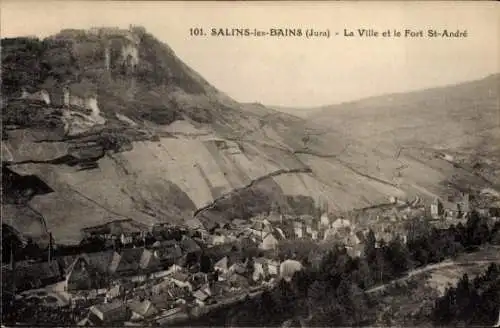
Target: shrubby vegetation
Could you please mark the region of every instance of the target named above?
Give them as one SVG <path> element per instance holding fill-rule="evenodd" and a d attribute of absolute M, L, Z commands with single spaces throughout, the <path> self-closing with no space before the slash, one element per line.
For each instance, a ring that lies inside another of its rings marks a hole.
<path fill-rule="evenodd" d="M 455 287 L 447 289 L 444 296 L 440 297 L 435 303 L 432 316 L 434 324 L 441 326 L 445 325 L 462 326 L 492 326 L 498 318 L 500 309 L 500 266 L 496 264 L 491 264 L 486 271 L 486 272 L 472 280 L 465 274 Z"/>

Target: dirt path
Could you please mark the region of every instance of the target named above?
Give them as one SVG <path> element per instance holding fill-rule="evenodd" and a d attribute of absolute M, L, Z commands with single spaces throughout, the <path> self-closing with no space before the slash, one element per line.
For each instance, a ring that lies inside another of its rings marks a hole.
<path fill-rule="evenodd" d="M 500 259 L 493 259 L 491 260 L 487 260 L 465 261 L 459 261 L 457 262 L 449 260 L 434 264 L 429 265 L 424 267 L 413 270 L 408 273 L 403 277 L 391 281 L 385 284 L 368 289 L 365 293 L 373 293 L 378 291 L 382 291 L 396 283 L 404 281 L 412 277 L 426 272 L 451 266 L 460 266 L 474 264 L 479 265 L 483 264 L 498 263 L 500 264 Z"/>

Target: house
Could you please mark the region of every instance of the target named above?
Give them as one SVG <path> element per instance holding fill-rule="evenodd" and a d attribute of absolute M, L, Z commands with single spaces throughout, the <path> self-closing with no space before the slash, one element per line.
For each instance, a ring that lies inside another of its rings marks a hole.
<path fill-rule="evenodd" d="M 66 276 L 64 287 L 65 291 L 87 290 L 93 287 L 92 277 L 89 265 L 87 261 L 84 257 L 78 256 L 71 265 L 68 269 Z"/>
<path fill-rule="evenodd" d="M 460 208 L 460 204 L 457 203 L 452 201 L 444 201 L 442 202 L 443 206 L 443 211 L 445 216 L 449 218 L 459 218 L 461 212 Z"/>
<path fill-rule="evenodd" d="M 267 265 L 267 263 L 264 258 L 255 258 L 253 264 L 253 268 L 252 279 L 255 281 L 267 280 L 269 276 L 269 271 Z"/>
<path fill-rule="evenodd" d="M 173 240 L 165 241 L 160 243 L 154 247 L 153 253 L 158 260 L 159 260 L 161 264 L 166 265 L 171 265 L 179 262 L 183 255 L 182 250 L 177 241 Z"/>
<path fill-rule="evenodd" d="M 467 213 L 471 212 L 472 208 L 471 207 L 471 197 L 469 193 L 463 192 L 461 193 L 460 208 L 460 209 L 462 213 Z"/>
<path fill-rule="evenodd" d="M 325 229 L 329 227 L 330 227 L 331 222 L 330 221 L 330 216 L 329 218 L 328 213 L 325 212 L 321 215 L 320 220 L 320 227 Z"/>
<path fill-rule="evenodd" d="M 195 299 L 196 304 L 200 306 L 205 306 L 205 303 L 210 296 L 206 294 L 203 291 L 199 290 L 198 290 L 193 293 L 193 296 Z"/>
<path fill-rule="evenodd" d="M 280 212 L 279 210 L 273 210 L 275 211 L 271 211 L 267 217 L 267 221 L 271 222 L 272 223 L 282 223 L 284 218 L 284 217 Z"/>
<path fill-rule="evenodd" d="M 170 274 L 169 270 L 159 270 L 161 271 L 156 271 L 151 273 L 149 276 L 152 279 L 164 278 Z"/>
<path fill-rule="evenodd" d="M 196 304 L 200 306 L 204 306 L 207 302 L 208 299 L 212 297 L 212 292 L 207 283 L 200 288 L 194 292 L 192 294 L 195 299 Z"/>
<path fill-rule="evenodd" d="M 305 228 L 303 223 L 299 221 L 295 221 L 293 224 L 294 233 L 296 238 L 303 238 L 305 233 Z"/>
<path fill-rule="evenodd" d="M 443 209 L 443 205 L 441 201 L 440 201 L 437 197 L 431 205 L 430 210 L 432 218 L 436 219 L 442 216 L 444 212 Z"/>
<path fill-rule="evenodd" d="M 335 230 L 346 229 L 351 229 L 352 227 L 351 223 L 349 220 L 342 218 L 338 218 L 338 219 L 334 221 L 331 225 L 331 229 Z"/>
<path fill-rule="evenodd" d="M 143 249 L 139 263 L 139 267 L 141 270 L 148 271 L 148 272 L 157 270 L 160 266 L 160 261 L 156 256 L 155 257 L 153 252 L 147 249 Z"/>
<path fill-rule="evenodd" d="M 186 255 L 189 259 L 190 257 L 198 261 L 201 255 L 202 251 L 201 247 L 191 238 L 185 235 L 182 238 L 180 243 L 180 247 L 184 255 Z"/>
<path fill-rule="evenodd" d="M 192 291 L 192 285 L 190 281 L 189 280 L 189 275 L 183 272 L 177 271 L 172 273 L 172 274 L 168 276 L 169 280 L 171 281 L 177 286 L 181 288 L 186 288 Z"/>
<path fill-rule="evenodd" d="M 128 302 L 128 306 L 131 311 L 132 315 L 131 320 L 142 320 L 146 318 L 150 318 L 158 313 L 158 311 L 154 305 L 150 300 L 145 300 L 141 302 L 141 301 L 134 300 L 129 303 Z"/>
<path fill-rule="evenodd" d="M 209 275 L 205 273 L 199 272 L 197 272 L 190 276 L 190 282 L 194 290 L 195 289 L 196 289 L 203 285 L 207 284 L 208 283 Z"/>
<path fill-rule="evenodd" d="M 208 213 L 204 213 L 199 219 L 203 224 L 203 228 L 210 233 L 213 233 L 214 230 L 218 228 L 221 229 L 226 229 L 230 228 L 230 225 L 231 221 L 227 219 L 221 217 L 214 214 Z"/>
<path fill-rule="evenodd" d="M 207 234 L 208 236 L 208 231 L 204 228 L 203 223 L 197 218 L 192 218 L 185 221 L 185 223 L 186 227 L 191 230 L 199 233 L 202 239 L 206 238 Z"/>
<path fill-rule="evenodd" d="M 171 274 L 175 272 L 180 272 L 184 270 L 184 268 L 176 264 L 174 264 L 170 266 L 167 271 L 170 275 Z"/>
<path fill-rule="evenodd" d="M 240 262 L 235 262 L 237 263 L 233 263 L 228 269 L 229 274 L 234 273 L 240 274 L 243 275 L 247 272 L 247 262 L 244 263 Z"/>
<path fill-rule="evenodd" d="M 278 234 L 273 231 L 274 232 L 268 233 L 263 237 L 262 241 L 259 245 L 259 249 L 260 248 L 264 250 L 270 250 L 275 249 L 278 247 L 279 241 L 284 239 Z"/>
<path fill-rule="evenodd" d="M 171 321 L 171 317 L 178 314 L 183 312 L 185 310 L 181 307 L 176 307 L 164 312 L 163 311 L 161 317 L 155 320 L 156 324 L 161 327 L 165 327 L 169 325 Z"/>
<path fill-rule="evenodd" d="M 284 279 L 288 282 L 292 279 L 294 274 L 299 271 L 300 271 L 304 268 L 303 267 L 301 263 L 295 260 L 286 260 L 280 264 L 280 277 Z"/>
<path fill-rule="evenodd" d="M 265 258 L 261 257 L 254 259 L 253 265 L 253 269 L 252 278 L 254 281 L 267 280 L 273 276 L 277 276 L 279 272 L 279 262 Z"/>
<path fill-rule="evenodd" d="M 259 238 L 262 238 L 267 234 L 273 231 L 273 228 L 271 224 L 268 220 L 265 219 L 260 221 L 255 221 L 252 225 L 248 230 L 255 236 Z"/>
<path fill-rule="evenodd" d="M 228 261 L 229 261 L 227 256 L 226 256 L 222 258 L 214 264 L 214 270 L 219 272 L 220 273 L 219 276 L 220 277 L 223 275 L 227 274 L 229 268 L 228 263 L 229 265 Z"/>
<path fill-rule="evenodd" d="M 278 275 L 279 273 L 280 268 L 280 264 L 278 261 L 270 259 L 267 259 L 267 262 L 269 273 L 272 276 Z"/>
<path fill-rule="evenodd" d="M 140 267 L 139 267 L 142 255 L 144 248 L 127 248 L 123 249 L 121 253 L 115 252 L 109 267 L 109 273 L 113 275 L 131 275 L 136 274 Z"/>
<path fill-rule="evenodd" d="M 134 240 L 132 235 L 124 233 L 123 232 L 120 236 L 120 240 L 123 245 L 128 245 L 132 244 Z"/>
<path fill-rule="evenodd" d="M 156 295 L 166 294 L 168 290 L 172 288 L 172 287 L 176 287 L 177 288 L 170 280 L 164 280 L 159 283 L 155 284 L 152 286 L 151 287 L 151 291 L 153 295 L 158 296 Z M 156 301 L 155 303 L 156 305 L 161 308 L 163 306 L 159 306 Z"/>
<path fill-rule="evenodd" d="M 159 309 L 169 308 L 173 301 L 177 301 L 177 300 L 185 298 L 188 292 L 189 292 L 186 288 L 182 288 L 178 286 L 170 280 L 166 280 L 158 284 L 153 285 L 151 290 L 153 295 L 155 295 L 152 300 L 156 307 Z"/>
<path fill-rule="evenodd" d="M 110 251 L 97 252 L 91 253 L 87 253 L 83 254 L 84 259 L 85 259 L 90 266 L 98 272 L 102 274 L 108 273 L 109 267 L 113 258 L 114 254 L 114 251 L 110 250 Z"/>
<path fill-rule="evenodd" d="M 299 218 L 299 220 L 303 222 L 307 233 L 311 234 L 312 229 L 317 229 L 319 225 L 319 221 L 317 219 L 310 215 L 301 215 Z"/>
<path fill-rule="evenodd" d="M 471 198 L 469 193 L 462 192 L 458 200 L 451 198 L 448 201 L 442 201 L 443 211 L 446 217 L 453 218 L 458 218 L 463 217 L 468 215 L 472 209 L 471 206 Z M 431 211 L 432 213 L 432 208 Z"/>
<path fill-rule="evenodd" d="M 231 287 L 236 289 L 247 288 L 249 287 L 249 283 L 248 279 L 241 275 L 236 273 L 234 273 L 230 275 L 227 280 L 229 284 Z"/>
<path fill-rule="evenodd" d="M 99 323 L 95 323 L 91 321 L 92 320 L 88 318 L 90 317 L 86 317 L 81 320 L 77 322 L 77 326 L 88 327 L 93 326 L 95 326 Z"/>
<path fill-rule="evenodd" d="M 197 218 L 191 218 L 185 221 L 185 226 L 189 229 L 193 230 L 204 229 L 202 222 Z"/>
<path fill-rule="evenodd" d="M 6 279 L 11 282 L 11 285 L 14 285 L 17 291 L 37 288 L 58 282 L 63 280 L 62 272 L 58 262 L 57 261 L 32 263 L 25 261 L 16 262 L 14 270 L 8 270 L 2 273 L 2 280 Z"/>
<path fill-rule="evenodd" d="M 112 299 L 120 297 L 124 295 L 125 293 L 124 287 L 121 285 L 114 285 L 108 290 L 105 296 L 108 299 Z"/>
<path fill-rule="evenodd" d="M 231 239 L 225 235 L 220 233 L 221 232 L 216 232 L 212 239 L 212 245 L 219 245 L 224 244 L 230 241 Z"/>
<path fill-rule="evenodd" d="M 308 234 L 312 240 L 318 240 L 319 238 L 319 231 L 315 229 L 313 229 L 311 228 L 309 232 L 308 233 Z"/>
<path fill-rule="evenodd" d="M 129 316 L 127 309 L 124 302 L 119 301 L 114 301 L 110 303 L 105 303 L 97 305 L 92 306 L 89 310 L 93 314 L 101 321 L 107 323 L 118 322 L 127 320 Z"/>
<path fill-rule="evenodd" d="M 253 262 L 254 266 L 253 278 L 255 279 L 259 279 L 259 277 L 263 275 L 265 279 L 266 279 L 273 276 L 277 276 L 279 273 L 279 269 L 280 265 L 279 262 L 274 260 L 262 257 L 258 257 L 260 258 L 255 258 Z"/>

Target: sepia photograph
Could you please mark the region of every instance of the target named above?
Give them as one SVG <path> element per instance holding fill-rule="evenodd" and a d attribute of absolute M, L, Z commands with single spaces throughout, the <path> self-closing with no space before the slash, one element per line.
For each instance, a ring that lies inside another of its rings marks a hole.
<path fill-rule="evenodd" d="M 500 327 L 500 3 L 483 1 L 438 2 L 360 1 L 63 1 L 5 0 L 0 2 L 1 70 L 1 327 L 386 327 Z"/>

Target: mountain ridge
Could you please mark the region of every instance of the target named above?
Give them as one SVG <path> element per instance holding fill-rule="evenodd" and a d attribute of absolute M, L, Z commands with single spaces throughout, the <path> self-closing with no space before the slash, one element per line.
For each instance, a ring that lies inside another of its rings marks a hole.
<path fill-rule="evenodd" d="M 398 92 L 389 92 L 358 98 L 351 100 L 337 102 L 316 106 L 304 106 L 298 107 L 267 104 L 265 106 L 284 113 L 303 118 L 309 118 L 319 114 L 324 110 L 330 110 L 334 108 L 339 108 L 353 104 L 375 99 L 400 95 L 403 96 L 410 94 L 423 92 L 431 90 L 436 90 L 449 88 L 466 84 L 472 84 L 480 81 L 492 79 L 498 79 L 500 76 L 500 72 L 496 73 L 492 73 L 478 78 L 445 84 L 440 84 L 438 85 Z"/>

